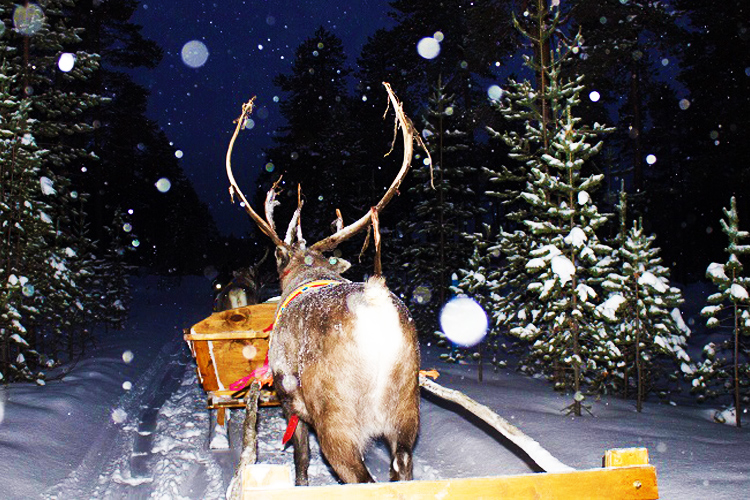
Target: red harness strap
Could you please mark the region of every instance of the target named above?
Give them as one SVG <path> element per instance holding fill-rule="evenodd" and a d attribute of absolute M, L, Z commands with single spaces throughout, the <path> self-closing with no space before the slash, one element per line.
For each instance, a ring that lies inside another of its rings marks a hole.
<path fill-rule="evenodd" d="M 290 440 L 294 433 L 299 422 L 299 419 L 297 415 L 292 415 L 287 423 L 287 427 L 283 436 L 282 440 L 282 444 L 285 445 Z"/>

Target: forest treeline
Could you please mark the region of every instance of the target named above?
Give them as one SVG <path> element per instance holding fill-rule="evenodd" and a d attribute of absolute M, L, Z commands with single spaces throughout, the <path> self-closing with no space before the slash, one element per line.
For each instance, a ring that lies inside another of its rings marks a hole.
<path fill-rule="evenodd" d="M 574 395 L 571 410 L 579 414 L 589 393 L 616 392 L 641 402 L 648 393 L 668 394 L 664 385 L 686 375 L 704 395 L 713 395 L 732 380 L 738 408 L 749 387 L 739 388 L 738 359 L 747 355 L 742 334 L 707 349 L 706 364 L 685 359 L 686 330 L 673 312 L 683 299 L 669 279 L 685 283 L 705 278 L 708 264 L 730 257 L 709 275 L 721 289 L 707 315 L 735 318 L 733 333 L 744 331 L 741 267 L 736 265 L 746 248 L 740 221 L 748 212 L 748 173 L 742 151 L 750 131 L 748 7 L 739 0 L 716 4 L 707 0 L 648 2 L 629 0 L 527 1 L 395 0 L 390 3 L 391 27 L 377 30 L 354 60 L 347 58 L 342 41 L 323 27 L 313 32 L 298 48 L 289 72 L 275 76 L 285 123 L 268 149 L 255 200 L 260 200 L 281 174 L 288 196 L 276 213 L 280 222 L 290 219 L 298 182 L 307 201 L 302 226 L 309 241 L 327 235 L 338 208 L 347 222 L 361 215 L 385 191 L 399 166 L 391 155 L 393 123 L 383 119 L 386 101 L 381 82 L 390 82 L 431 152 L 432 163 L 419 154 L 401 192 L 381 217 L 384 267 L 392 286 L 409 302 L 424 336 L 436 329 L 439 310 L 451 294 L 472 294 L 489 314 L 491 327 L 487 341 L 471 351 L 452 350 L 446 359 L 469 355 L 502 363 L 505 336 L 524 340 L 521 369 L 543 375 Z M 40 5 L 1 2 L 0 112 L 2 119 L 0 226 L 2 234 L 0 317 L 0 372 L 5 380 L 45 380 L 44 367 L 84 349 L 94 324 L 120 325 L 127 309 L 127 275 L 135 265 L 164 273 L 200 272 L 208 254 L 215 263 L 225 242 L 181 169 L 166 135 L 144 115 L 148 93 L 129 78 L 128 69 L 156 66 L 162 51 L 129 22 L 138 3 L 50 0 Z M 370 272 L 367 252 L 358 263 L 359 245 L 350 242 L 340 250 L 355 262 L 352 277 Z M 733 359 L 716 354 L 735 346 Z"/>
<path fill-rule="evenodd" d="M 218 232 L 205 204 L 200 201 L 181 168 L 171 143 L 155 122 L 145 117 L 148 91 L 134 83 L 127 71 L 136 68 L 154 68 L 162 58 L 162 49 L 140 35 L 140 27 L 129 22 L 139 2 L 127 0 L 110 2 L 51 0 L 39 3 L 0 1 L 0 283 L 0 381 L 31 380 L 44 383 L 45 369 L 61 359 L 75 359 L 93 339 L 92 330 L 96 324 L 118 328 L 127 314 L 130 295 L 128 277 L 137 267 L 164 274 L 200 273 L 207 254 L 218 254 L 210 246 L 220 244 Z"/>
<path fill-rule="evenodd" d="M 338 208 L 346 221 L 360 216 L 390 183 L 399 162 L 383 155 L 391 149 L 393 125 L 382 117 L 386 106 L 381 82 L 391 83 L 430 150 L 432 165 L 418 155 L 401 193 L 381 216 L 384 268 L 390 283 L 408 301 L 425 337 L 437 329 L 439 311 L 452 294 L 468 294 L 480 302 L 490 318 L 490 335 L 470 351 L 453 348 L 446 360 L 468 355 L 504 364 L 507 337 L 522 339 L 521 369 L 541 374 L 574 395 L 570 410 L 580 415 L 586 395 L 613 392 L 636 399 L 639 410 L 648 393 L 667 395 L 678 379 L 687 379 L 701 396 L 721 394 L 725 381 L 747 400 L 750 380 L 731 368 L 748 361 L 744 335 L 707 347 L 707 360 L 698 367 L 685 351 L 689 331 L 675 312 L 684 299 L 670 279 L 685 283 L 704 279 L 710 262 L 738 259 L 746 247 L 726 243 L 735 237 L 721 217 L 732 196 L 732 217 L 748 213 L 748 179 L 743 140 L 750 132 L 746 87 L 750 79 L 746 53 L 750 46 L 747 6 L 736 0 L 719 5 L 706 1 L 645 2 L 626 0 L 556 2 L 526 1 L 396 0 L 390 3 L 393 26 L 376 31 L 352 65 L 335 34 L 321 27 L 298 47 L 290 70 L 273 80 L 282 93 L 280 108 L 288 123 L 275 136 L 255 199 L 260 200 L 281 174 L 289 196 L 275 212 L 280 224 L 292 218 L 298 182 L 306 199 L 302 228 L 311 241 L 328 233 Z M 747 300 L 722 291 L 714 300 L 738 305 L 747 317 Z M 372 271 L 367 257 L 352 272 L 361 275 Z M 731 265 L 734 274 L 722 283 L 747 284 Z M 361 250 L 352 243 L 341 252 L 352 258 Z M 731 320 L 730 307 L 721 306 L 723 321 Z M 732 331 L 748 331 L 746 318 Z"/>

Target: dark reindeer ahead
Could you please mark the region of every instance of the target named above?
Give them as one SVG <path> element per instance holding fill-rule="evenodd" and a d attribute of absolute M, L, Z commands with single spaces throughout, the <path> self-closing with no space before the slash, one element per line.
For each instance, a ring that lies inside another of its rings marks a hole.
<path fill-rule="evenodd" d="M 346 260 L 323 255 L 377 221 L 377 215 L 394 196 L 410 166 L 414 139 L 413 128 L 388 84 L 384 83 L 403 134 L 404 156 L 401 170 L 381 200 L 357 221 L 344 228 L 339 214 L 336 233 L 310 246 L 303 240 L 300 223 L 301 198 L 283 241 L 277 234 L 273 219 L 273 209 L 277 205 L 275 185 L 269 190 L 265 205 L 266 219 L 261 218 L 251 207 L 235 182 L 231 169 L 231 154 L 234 142 L 246 117 L 252 110 L 253 100 L 245 104 L 228 149 L 226 165 L 232 193 L 239 196 L 250 216 L 274 244 L 282 294 L 270 343 L 269 362 L 293 443 L 297 485 L 307 485 L 309 459 L 308 424 L 314 428 L 324 455 L 341 480 L 348 483 L 374 481 L 362 459 L 367 445 L 373 439 L 384 438 L 391 452 L 390 479 L 395 480 L 412 480 L 412 451 L 419 428 L 419 392 L 418 373 L 420 361 L 417 335 L 412 318 L 402 301 L 387 288 L 382 277 L 376 275 L 364 283 L 347 281 L 341 274 L 351 266 Z"/>
<path fill-rule="evenodd" d="M 269 253 L 268 249 L 260 261 L 251 266 L 232 271 L 232 278 L 227 283 L 223 284 L 217 280 L 215 287 L 215 295 L 213 307 L 213 312 L 218 312 L 259 303 L 261 290 L 265 277 L 261 276 L 260 268 L 265 261 Z"/>

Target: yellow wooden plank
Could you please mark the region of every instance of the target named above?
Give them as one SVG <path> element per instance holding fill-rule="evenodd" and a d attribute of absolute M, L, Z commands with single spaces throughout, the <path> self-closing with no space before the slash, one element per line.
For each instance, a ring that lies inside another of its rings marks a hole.
<path fill-rule="evenodd" d="M 625 448 L 606 450 L 604 458 L 604 467 L 619 467 L 635 465 L 645 465 L 649 463 L 648 449 L 639 447 L 637 448 Z"/>
<path fill-rule="evenodd" d="M 244 408 L 246 405 L 244 399 L 232 399 L 231 395 L 237 392 L 233 390 L 226 390 L 224 391 L 217 390 L 208 392 L 207 408 L 211 409 L 224 408 Z M 264 407 L 273 406 L 279 406 L 280 402 L 273 389 L 269 388 L 262 388 L 258 406 Z"/>
<path fill-rule="evenodd" d="M 205 341 L 228 340 L 261 339 L 267 339 L 271 336 L 269 331 L 263 331 L 258 330 L 254 331 L 231 331 L 211 333 L 185 333 L 183 336 L 184 340 L 189 341 Z"/>
<path fill-rule="evenodd" d="M 269 488 L 293 488 L 294 484 L 291 468 L 287 465 L 253 464 L 243 469 L 241 479 L 243 487 L 246 490 Z"/>
<path fill-rule="evenodd" d="M 546 473 L 480 478 L 468 478 L 431 481 L 415 481 L 369 484 L 281 488 L 270 489 L 243 488 L 243 498 L 249 500 L 293 500 L 297 499 L 316 500 L 362 500 L 405 499 L 414 500 L 431 499 L 454 500 L 458 499 L 475 500 L 504 498 L 516 500 L 542 500 L 546 499 L 567 500 L 647 500 L 659 499 L 654 466 L 648 465 L 597 469 L 559 473 Z"/>

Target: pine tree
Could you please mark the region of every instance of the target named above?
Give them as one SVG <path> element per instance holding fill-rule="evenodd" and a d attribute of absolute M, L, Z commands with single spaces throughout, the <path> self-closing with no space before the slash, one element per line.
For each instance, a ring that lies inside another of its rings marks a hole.
<path fill-rule="evenodd" d="M 399 261 L 405 264 L 406 280 L 410 287 L 404 293 L 412 295 L 412 310 L 423 332 L 433 331 L 437 325 L 438 312 L 448 299 L 451 276 L 458 271 L 458 266 L 469 258 L 472 250 L 471 243 L 464 235 L 470 234 L 477 217 L 483 211 L 477 202 L 477 194 L 475 186 L 477 179 L 477 169 L 471 165 L 467 153 L 472 149 L 469 143 L 470 139 L 464 129 L 466 120 L 453 95 L 448 95 L 440 78 L 422 116 L 423 125 L 422 134 L 432 158 L 432 165 L 416 165 L 412 173 L 416 182 L 407 192 L 414 205 L 413 209 L 404 215 L 397 228 L 404 236 L 405 243 Z"/>
<path fill-rule="evenodd" d="M 722 216 L 722 208 L 726 206 L 727 193 L 737 195 L 738 211 L 743 214 L 750 213 L 750 197 L 740 195 L 750 192 L 750 171 L 747 167 L 747 138 L 750 134 L 750 102 L 747 98 L 748 66 L 745 55 L 750 51 L 750 39 L 747 35 L 750 4 L 743 0 L 729 0 L 717 3 L 709 0 L 677 0 L 668 4 L 684 12 L 684 19 L 679 25 L 685 27 L 684 37 L 679 39 L 680 55 L 678 80 L 687 91 L 679 102 L 677 129 L 680 141 L 676 148 L 679 160 L 679 188 L 660 201 L 665 209 L 684 214 L 680 224 L 665 224 L 676 228 L 670 237 L 671 255 L 666 253 L 664 258 L 678 260 L 679 266 L 687 271 L 683 281 L 702 279 L 707 255 L 720 255 L 726 242 L 718 230 L 706 235 L 706 228 L 714 226 Z M 676 186 L 673 177 L 668 180 L 669 185 Z M 659 235 L 668 236 L 659 229 Z"/>
<path fill-rule="evenodd" d="M 665 146 L 654 135 L 655 122 L 651 112 L 661 97 L 658 73 L 667 65 L 675 65 L 679 30 L 676 20 L 677 14 L 671 5 L 661 2 L 646 2 L 639 0 L 578 0 L 571 12 L 573 29 L 579 29 L 586 34 L 585 57 L 576 61 L 576 70 L 586 75 L 600 99 L 582 110 L 587 119 L 603 120 L 613 108 L 617 110 L 614 117 L 616 128 L 608 141 L 618 152 L 610 175 L 627 176 L 634 192 L 633 201 L 640 200 L 647 187 L 653 186 L 652 172 L 666 165 L 661 156 Z M 661 161 L 647 168 L 645 160 L 647 153 L 656 154 Z M 671 102 L 676 106 L 677 100 L 673 95 Z"/>
<path fill-rule="evenodd" d="M 525 266 L 531 258 L 529 254 L 531 247 L 529 235 L 524 229 L 524 221 L 531 218 L 534 206 L 527 203 L 521 195 L 531 177 L 530 168 L 541 163 L 541 157 L 549 148 L 549 134 L 553 127 L 548 110 L 550 97 L 548 93 L 550 39 L 559 29 L 559 11 L 552 12 L 540 3 L 537 10 L 524 12 L 526 29 L 522 28 L 520 21 L 514 15 L 513 20 L 518 32 L 531 43 L 533 56 L 524 55 L 524 64 L 536 74 L 535 84 L 527 80 L 517 81 L 511 78 L 503 89 L 498 89 L 491 98 L 492 106 L 503 119 L 503 133 L 487 126 L 491 137 L 501 140 L 508 149 L 507 157 L 515 161 L 511 166 L 483 167 L 483 171 L 492 187 L 485 192 L 491 198 L 498 200 L 498 204 L 504 211 L 504 221 L 498 231 L 494 247 L 503 257 L 502 267 L 493 273 L 492 278 L 496 300 L 493 309 L 494 322 L 514 335 L 522 337 L 535 333 L 535 327 L 529 320 L 538 314 L 538 309 L 535 305 L 536 300 L 527 288 L 530 279 Z M 539 61 L 548 61 L 545 66 Z M 524 365 L 522 369 L 533 369 Z"/>
<path fill-rule="evenodd" d="M 85 256 L 91 244 L 89 239 L 76 237 L 75 229 L 81 206 L 77 189 L 72 186 L 71 175 L 81 167 L 78 162 L 95 157 L 84 136 L 94 130 L 93 123 L 84 115 L 106 100 L 87 89 L 87 82 L 99 67 L 99 55 L 80 49 L 82 29 L 67 20 L 74 3 L 54 0 L 45 3 L 43 7 L 29 3 L 15 7 L 13 14 L 14 29 L 3 37 L 8 74 L 16 75 L 9 90 L 11 94 L 24 97 L 31 103 L 28 112 L 31 137 L 38 146 L 46 150 L 39 174 L 44 186 L 44 215 L 54 227 L 53 233 L 34 242 L 41 247 L 29 257 L 28 268 L 41 269 L 33 281 L 35 306 L 27 308 L 24 318 L 38 345 L 47 344 L 46 350 L 55 356 L 60 352 L 71 351 L 74 344 L 78 343 L 87 306 L 91 301 L 88 290 L 78 286 L 77 279 L 91 271 L 82 266 L 90 263 Z M 72 67 L 64 67 L 63 54 L 73 61 Z"/>
<path fill-rule="evenodd" d="M 659 255 L 660 249 L 654 246 L 655 235 L 644 234 L 642 221 L 634 221 L 631 227 L 627 230 L 626 195 L 622 189 L 619 208 L 621 231 L 615 254 L 619 268 L 617 272 L 610 273 L 602 286 L 610 295 L 598 309 L 602 317 L 613 323 L 608 343 L 596 363 L 607 367 L 606 377 L 602 380 L 602 384 L 618 386 L 627 399 L 631 375 L 635 372 L 637 411 L 641 412 L 644 399 L 662 372 L 674 378 L 678 375 L 673 371 L 669 372 L 660 361 L 670 360 L 681 368 L 682 372 L 689 374 L 692 370 L 690 359 L 685 350 L 689 331 L 681 320 L 678 307 L 683 301 L 681 290 L 669 285 L 669 269 L 663 266 Z"/>
<path fill-rule="evenodd" d="M 44 373 L 35 369 L 44 362 L 37 348 L 41 341 L 36 330 L 47 308 L 41 293 L 50 283 L 50 261 L 54 257 L 47 242 L 55 237 L 55 228 L 46 199 L 53 189 L 50 178 L 41 175 L 43 161 L 47 151 L 38 146 L 32 133 L 29 112 L 32 105 L 30 99 L 10 93 L 15 76 L 6 73 L 6 63 L 0 66 L 0 177 L 0 229 L 2 233 L 0 248 L 0 345 L 0 381 L 33 380 L 43 384 Z"/>
<path fill-rule="evenodd" d="M 345 219 L 359 217 L 364 209 L 358 196 L 363 185 L 354 169 L 355 165 L 350 161 L 353 133 L 349 126 L 346 78 L 350 71 L 345 64 L 346 57 L 341 40 L 321 26 L 297 48 L 290 74 L 279 74 L 273 81 L 286 95 L 279 106 L 288 123 L 274 139 L 277 145 L 266 151 L 269 162 L 261 178 L 263 185 L 254 198 L 262 200 L 268 187 L 282 175 L 289 199 L 281 204 L 276 217 L 283 221 L 291 220 L 291 213 L 296 207 L 297 184 L 301 185 L 303 194 L 313 208 L 304 211 L 302 226 L 307 237 L 319 239 L 331 233 L 330 223 L 336 218 L 336 209 L 340 209 Z"/>
<path fill-rule="evenodd" d="M 78 23 L 86 6 L 65 0 L 51 0 L 40 6 L 33 3 L 0 7 L 0 16 L 5 25 L 15 29 L 5 31 L 0 39 L 3 55 L 0 63 L 2 70 L 2 160 L 0 164 L 3 238 L 0 271 L 3 288 L 0 328 L 2 347 L 0 370 L 5 380 L 43 380 L 47 354 L 76 356 L 91 339 L 91 326 L 101 319 L 101 289 L 106 283 L 96 281 L 102 262 L 95 257 L 95 244 L 92 238 L 85 174 L 98 159 L 95 152 L 99 144 L 91 137 L 98 124 L 95 109 L 110 101 L 93 90 L 101 83 L 97 78 L 101 57 L 84 42 L 85 32 Z M 108 182 L 94 183 L 97 195 L 104 190 Z M 65 66 L 65 58 L 73 65 Z M 102 27 L 92 22 L 90 27 Z"/>
<path fill-rule="evenodd" d="M 435 83 L 440 78 L 445 87 L 444 93 L 454 96 L 454 108 L 460 110 L 463 117 L 461 131 L 467 134 L 468 144 L 472 145 L 472 163 L 478 168 L 489 147 L 481 141 L 474 139 L 478 132 L 483 134 L 484 121 L 488 108 L 481 78 L 494 78 L 493 70 L 502 58 L 516 50 L 516 33 L 510 25 L 509 6 L 507 2 L 475 2 L 464 0 L 441 1 L 439 5 L 430 0 L 399 0 L 391 3 L 394 26 L 377 31 L 364 46 L 358 61 L 357 80 L 357 98 L 352 101 L 353 113 L 361 136 L 368 139 L 359 144 L 353 160 L 367 171 L 376 171 L 386 179 L 392 178 L 398 167 L 381 162 L 383 152 L 388 150 L 392 133 L 391 123 L 382 121 L 384 100 L 380 98 L 381 81 L 389 82 L 403 103 L 408 116 L 419 116 L 421 107 L 429 101 Z M 383 245 L 384 268 L 386 273 L 391 269 L 399 270 L 388 277 L 391 285 L 402 282 L 401 290 L 414 289 L 414 284 L 405 281 L 398 258 L 403 251 L 397 238 L 384 238 Z M 399 196 L 392 201 L 389 210 L 382 214 L 381 228 L 393 228 L 403 215 L 413 211 L 415 197 Z M 419 53 L 418 45 L 422 39 L 439 46 L 439 55 L 429 59 Z M 410 173 L 403 185 L 405 191 L 417 178 Z M 487 205 L 483 191 L 478 191 L 477 205 Z M 415 154 L 415 167 L 423 160 Z M 477 222 L 469 233 L 479 230 Z"/>
<path fill-rule="evenodd" d="M 495 261 L 500 252 L 491 247 L 490 226 L 485 224 L 483 232 L 465 236 L 473 245 L 473 253 L 456 275 L 456 283 L 450 289 L 459 296 L 470 297 L 478 303 L 484 311 L 491 311 L 495 304 L 500 298 L 494 291 L 498 286 L 490 277 L 494 275 Z M 478 380 L 482 382 L 484 361 L 488 358 L 495 367 L 505 365 L 505 361 L 498 358 L 498 354 L 505 346 L 500 343 L 501 337 L 498 329 L 493 324 L 489 324 L 488 331 L 486 335 L 478 345 L 468 349 L 461 350 L 449 344 L 443 332 L 438 332 L 439 346 L 452 348 L 452 353 L 444 353 L 439 356 L 447 362 L 454 362 L 464 357 L 464 352 L 470 352 L 472 358 L 478 361 Z"/>
<path fill-rule="evenodd" d="M 532 337 L 535 341 L 531 350 L 531 358 L 552 361 L 556 371 L 555 378 L 559 388 L 571 387 L 575 391 L 574 412 L 580 416 L 583 386 L 590 377 L 595 377 L 602 369 L 595 363 L 594 356 L 602 340 L 595 314 L 595 302 L 601 296 L 597 290 L 608 268 L 611 249 L 599 241 L 596 231 L 606 222 L 607 217 L 599 213 L 588 193 L 595 190 L 602 181 L 603 175 L 583 176 L 581 170 L 585 161 L 601 149 L 601 142 L 592 145 L 585 142 L 603 129 L 589 131 L 577 127 L 578 121 L 572 115 L 571 109 L 577 99 L 577 91 L 564 109 L 565 115 L 551 143 L 551 154 L 545 154 L 542 159 L 549 170 L 546 174 L 542 169 L 532 168 L 533 181 L 521 196 L 541 210 L 535 214 L 535 220 L 525 221 L 535 242 L 529 254 L 532 259 L 525 264 L 531 279 L 528 290 L 542 302 L 542 314 L 532 321 L 542 335 Z"/>
<path fill-rule="evenodd" d="M 737 427 L 741 427 L 742 409 L 750 399 L 750 348 L 747 341 L 750 330 L 750 298 L 748 294 L 750 287 L 750 278 L 742 275 L 743 267 L 739 257 L 750 255 L 750 245 L 741 243 L 750 237 L 750 232 L 740 229 L 736 198 L 732 196 L 729 209 L 724 209 L 725 219 L 721 220 L 722 229 L 729 241 L 726 251 L 729 257 L 725 264 L 713 263 L 708 266 L 706 276 L 718 287 L 718 292 L 708 297 L 708 304 L 700 313 L 708 318 L 707 325 L 712 328 L 718 328 L 724 323 L 731 323 L 730 338 L 720 343 L 710 343 L 705 346 L 703 352 L 705 360 L 697 366 L 692 388 L 703 397 L 714 397 L 729 393 L 733 396 Z"/>
<path fill-rule="evenodd" d="M 100 67 L 100 55 L 80 49 L 84 29 L 68 22 L 67 17 L 71 14 L 74 3 L 66 0 L 51 0 L 44 3 L 44 8 L 32 3 L 17 6 L 14 12 L 15 29 L 7 32 L 3 42 L 14 49 L 5 56 L 13 73 L 21 76 L 12 90 L 14 94 L 27 96 L 33 104 L 29 115 L 35 119 L 34 132 L 39 144 L 49 150 L 46 160 L 58 175 L 69 178 L 71 173 L 79 167 L 71 162 L 88 158 L 96 158 L 95 153 L 90 151 L 81 135 L 94 131 L 94 125 L 84 117 L 88 111 L 100 105 L 106 99 L 87 88 L 87 83 Z M 60 60 L 64 53 L 75 63 L 66 71 L 61 68 Z"/>
<path fill-rule="evenodd" d="M 128 253 L 134 251 L 131 241 L 134 236 L 132 230 L 132 225 L 121 209 L 117 209 L 112 224 L 107 228 L 109 244 L 105 255 L 97 261 L 95 289 L 99 290 L 100 302 L 104 323 L 117 329 L 122 328 L 128 313 L 132 297 L 132 293 L 128 278 L 132 269 L 126 258 Z"/>
<path fill-rule="evenodd" d="M 584 89 L 581 76 L 563 83 L 562 70 L 564 62 L 580 51 L 580 35 L 569 44 L 561 41 L 557 48 L 545 55 L 544 48 L 552 46 L 551 41 L 560 21 L 558 9 L 547 10 L 546 5 L 540 4 L 538 10 L 530 15 L 534 28 L 521 30 L 537 49 L 537 58 L 526 57 L 526 63 L 537 75 L 537 88 L 528 83 L 515 86 L 516 93 L 509 97 L 515 107 L 526 112 L 509 114 L 525 120 L 525 133 L 510 135 L 506 139 L 528 168 L 526 184 L 518 198 L 522 208 L 513 216 L 522 225 L 513 233 L 501 232 L 497 248 L 506 256 L 517 256 L 501 269 L 497 284 L 502 289 L 513 283 L 516 288 L 513 300 L 503 299 L 496 305 L 495 316 L 511 333 L 530 342 L 529 351 L 524 364 L 527 370 L 545 372 L 560 389 L 572 389 L 575 397 L 570 409 L 577 415 L 581 414 L 585 387 L 603 371 L 594 358 L 603 341 L 595 312 L 601 283 L 609 269 L 611 249 L 598 240 L 597 231 L 607 220 L 608 215 L 600 214 L 591 196 L 603 180 L 603 174 L 584 174 L 583 166 L 601 150 L 603 143 L 597 138 L 609 130 L 596 122 L 593 127 L 583 126 L 571 110 L 580 103 L 580 94 Z"/>

